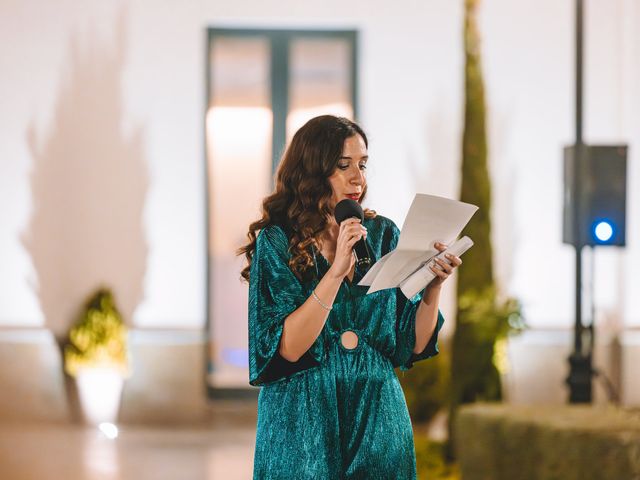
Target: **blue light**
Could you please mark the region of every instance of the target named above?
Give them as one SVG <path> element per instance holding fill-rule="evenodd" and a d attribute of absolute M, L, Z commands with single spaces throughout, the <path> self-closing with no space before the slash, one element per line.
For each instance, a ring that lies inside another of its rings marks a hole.
<path fill-rule="evenodd" d="M 248 350 L 245 348 L 223 348 L 222 353 L 223 360 L 228 364 L 240 367 L 248 367 Z"/>
<path fill-rule="evenodd" d="M 595 237 L 598 241 L 603 243 L 607 242 L 612 239 L 614 231 L 613 226 L 608 220 L 601 220 L 596 222 L 593 230 Z"/>

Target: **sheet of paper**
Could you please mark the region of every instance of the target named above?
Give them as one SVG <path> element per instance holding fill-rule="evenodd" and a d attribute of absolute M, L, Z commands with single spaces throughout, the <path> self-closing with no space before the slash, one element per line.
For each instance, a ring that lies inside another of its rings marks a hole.
<path fill-rule="evenodd" d="M 424 194 L 416 194 L 403 225 L 399 241 L 396 249 L 385 256 L 375 264 L 359 283 L 359 285 L 370 286 L 369 293 L 384 289 L 397 287 L 400 283 L 417 270 L 423 263 L 439 253 L 434 246 L 437 241 L 448 245 L 455 240 L 474 213 L 478 210 L 477 206 L 447 198 Z"/>
<path fill-rule="evenodd" d="M 369 286 L 373 281 L 380 270 L 388 258 L 390 258 L 393 253 L 393 251 L 386 254 L 371 267 L 358 284 L 364 286 Z"/>

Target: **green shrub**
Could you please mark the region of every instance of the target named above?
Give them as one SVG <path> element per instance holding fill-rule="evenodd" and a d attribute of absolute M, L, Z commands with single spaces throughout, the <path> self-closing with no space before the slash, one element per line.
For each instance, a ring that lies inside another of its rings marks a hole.
<path fill-rule="evenodd" d="M 476 404 L 460 408 L 455 424 L 456 454 L 464 480 L 594 480 L 598 479 L 627 480 L 640 479 L 640 412 L 611 407 L 601 407 L 568 405 L 543 407 L 490 404 Z"/>
<path fill-rule="evenodd" d="M 116 308 L 112 293 L 106 289 L 100 289 L 88 301 L 77 324 L 70 330 L 69 341 L 64 350 L 65 370 L 70 376 L 75 376 L 81 368 L 86 368 L 107 366 L 118 369 L 125 376 L 128 372 L 128 363 L 126 335 L 127 331 L 120 314 Z"/>

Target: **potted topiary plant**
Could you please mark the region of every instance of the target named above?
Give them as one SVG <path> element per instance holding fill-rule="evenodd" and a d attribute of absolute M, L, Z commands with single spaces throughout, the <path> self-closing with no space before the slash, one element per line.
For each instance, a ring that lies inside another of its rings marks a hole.
<path fill-rule="evenodd" d="M 104 422 L 114 423 L 117 417 L 124 380 L 129 375 L 129 365 L 127 349 L 127 329 L 116 307 L 112 293 L 108 289 L 100 288 L 87 302 L 76 325 L 70 330 L 68 342 L 64 350 L 65 371 L 76 380 L 78 395 L 84 418 L 89 424 L 98 425 Z"/>

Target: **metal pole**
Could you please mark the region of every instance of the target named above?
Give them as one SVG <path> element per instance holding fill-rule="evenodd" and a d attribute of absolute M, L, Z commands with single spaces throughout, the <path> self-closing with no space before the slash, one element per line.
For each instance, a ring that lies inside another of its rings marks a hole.
<path fill-rule="evenodd" d="M 582 320 L 582 260 L 583 238 L 581 225 L 583 216 L 581 173 L 584 166 L 586 149 L 582 139 L 583 94 L 583 0 L 576 0 L 576 112 L 576 128 L 574 181 L 575 191 L 574 231 L 576 272 L 575 279 L 575 314 L 574 337 L 574 350 L 569 358 L 570 372 L 567 382 L 570 388 L 570 403 L 590 403 L 592 398 L 592 369 L 591 362 L 592 342 L 587 342 L 586 352 L 583 343 L 583 335 L 585 331 Z"/>
<path fill-rule="evenodd" d="M 576 110 L 575 112 L 576 116 L 576 144 L 580 146 L 583 142 L 582 131 L 583 103 L 583 10 L 583 0 L 576 0 L 576 27 L 575 31 L 576 35 L 575 41 L 576 41 Z"/>

